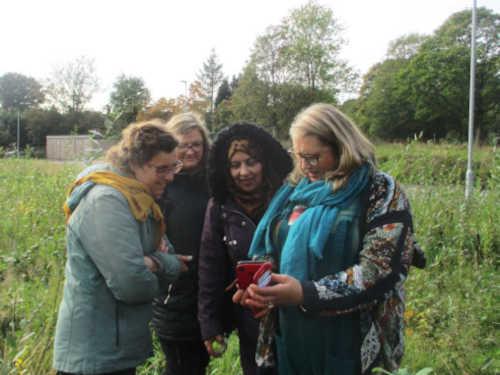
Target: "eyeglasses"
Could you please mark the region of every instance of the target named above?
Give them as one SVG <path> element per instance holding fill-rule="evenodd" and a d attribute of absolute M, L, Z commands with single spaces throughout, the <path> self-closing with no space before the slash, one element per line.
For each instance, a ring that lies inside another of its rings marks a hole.
<path fill-rule="evenodd" d="M 182 161 L 178 160 L 172 164 L 168 166 L 156 166 L 149 164 L 148 165 L 149 167 L 154 169 L 156 174 L 159 176 L 164 176 L 170 174 L 175 174 L 179 173 L 182 169 L 183 165 Z"/>
<path fill-rule="evenodd" d="M 180 143 L 177 147 L 181 150 L 185 150 L 192 149 L 193 151 L 197 151 L 201 150 L 202 146 L 203 146 L 203 142 L 199 141 L 195 142 L 187 143 Z"/>
<path fill-rule="evenodd" d="M 315 167 L 318 166 L 321 155 L 304 155 L 299 153 L 295 153 L 293 149 L 289 149 L 288 151 L 295 159 L 300 160 L 304 162 L 311 167 Z"/>

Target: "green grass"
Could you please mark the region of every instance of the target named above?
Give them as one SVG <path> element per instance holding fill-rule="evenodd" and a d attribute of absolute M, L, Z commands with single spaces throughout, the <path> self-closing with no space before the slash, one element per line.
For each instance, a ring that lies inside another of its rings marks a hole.
<path fill-rule="evenodd" d="M 392 144 L 384 143 L 377 146 L 377 159 L 381 169 L 389 172 L 399 181 L 405 184 L 428 185 L 464 185 L 467 165 L 467 145 L 460 145 L 440 144 L 411 142 L 407 144 Z M 498 167 L 498 153 L 492 152 L 492 147 L 482 147 L 473 149 L 473 171 L 476 177 L 476 182 L 484 189 L 492 175 L 494 166 Z"/>
<path fill-rule="evenodd" d="M 412 374 L 425 367 L 432 367 L 435 374 L 482 374 L 491 375 L 500 373 L 498 342 L 498 325 L 500 321 L 498 259 L 500 244 L 500 154 L 494 148 L 475 150 L 477 178 L 472 198 L 468 204 L 464 203 L 463 179 L 466 163 L 466 150 L 465 146 L 437 145 L 412 143 L 408 145 L 380 145 L 378 155 L 380 167 L 406 185 L 412 204 L 418 238 L 429 259 L 429 266 L 424 270 L 413 269 L 407 282 L 406 351 L 403 365 Z M 28 374 L 37 375 L 50 373 L 55 320 L 62 288 L 65 257 L 63 203 L 66 187 L 82 166 L 35 160 L 0 159 L 0 272 L 0 374 Z M 233 334 L 225 356 L 210 363 L 209 374 L 240 374 L 237 339 Z M 139 375 L 161 374 L 164 361 L 157 345 L 156 353 L 140 370 Z"/>

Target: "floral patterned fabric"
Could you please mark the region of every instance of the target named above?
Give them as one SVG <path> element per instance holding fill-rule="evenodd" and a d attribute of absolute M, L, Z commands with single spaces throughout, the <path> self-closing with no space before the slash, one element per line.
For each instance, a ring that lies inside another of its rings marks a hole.
<path fill-rule="evenodd" d="M 307 314 L 322 316 L 333 316 L 359 312 L 360 316 L 361 347 L 360 356 L 363 374 L 369 374 L 372 368 L 379 366 L 389 370 L 398 369 L 404 351 L 403 330 L 404 296 L 403 284 L 412 263 L 424 264 L 423 254 L 414 237 L 409 201 L 401 188 L 389 175 L 378 171 L 372 178 L 367 200 L 366 219 L 358 262 L 350 268 L 315 281 L 306 281 L 302 283 L 304 294 L 304 303 L 300 308 Z M 256 359 L 258 366 L 274 366 L 273 338 L 276 325 L 276 314 L 273 312 L 261 320 Z"/>

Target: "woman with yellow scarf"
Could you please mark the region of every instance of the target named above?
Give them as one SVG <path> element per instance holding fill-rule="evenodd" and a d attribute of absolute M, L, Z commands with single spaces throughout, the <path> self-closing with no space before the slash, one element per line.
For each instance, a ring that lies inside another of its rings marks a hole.
<path fill-rule="evenodd" d="M 177 142 L 162 126 L 158 120 L 133 124 L 124 129 L 121 141 L 107 152 L 107 164 L 95 165 L 84 170 L 70 187 L 64 209 L 67 221 L 67 256 L 64 291 L 59 311 L 55 338 L 53 367 L 61 374 L 135 374 L 135 368 L 152 354 L 151 338 L 148 324 L 151 319 L 151 301 L 156 296 L 186 268 L 181 257 L 176 256 L 163 235 L 165 228 L 162 212 L 155 201 L 182 166 L 175 153 Z"/>

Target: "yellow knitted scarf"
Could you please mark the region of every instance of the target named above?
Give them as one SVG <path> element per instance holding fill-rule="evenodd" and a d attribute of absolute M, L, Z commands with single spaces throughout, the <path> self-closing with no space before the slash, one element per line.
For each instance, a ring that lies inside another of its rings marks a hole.
<path fill-rule="evenodd" d="M 108 185 L 116 189 L 123 194 L 128 201 L 130 209 L 135 219 L 145 222 L 151 210 L 153 217 L 157 223 L 158 229 L 156 243 L 158 247 L 162 236 L 165 231 L 165 224 L 163 215 L 160 208 L 148 191 L 145 185 L 135 179 L 122 176 L 109 171 L 98 171 L 89 174 L 75 181 L 69 188 L 66 197 L 70 196 L 74 188 L 88 181 L 92 181 L 96 184 Z M 71 209 L 66 202 L 63 207 L 67 223 L 72 213 Z"/>

